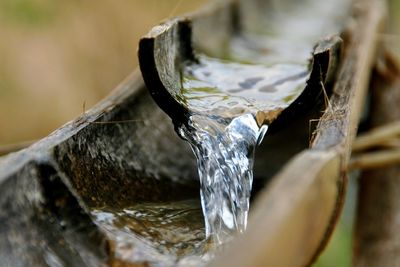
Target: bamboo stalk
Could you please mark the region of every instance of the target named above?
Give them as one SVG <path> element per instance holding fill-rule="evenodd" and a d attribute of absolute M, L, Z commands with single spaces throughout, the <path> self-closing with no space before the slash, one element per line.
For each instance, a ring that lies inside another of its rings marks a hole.
<path fill-rule="evenodd" d="M 371 169 L 380 168 L 396 164 L 400 164 L 400 148 L 395 150 L 386 150 L 375 152 L 365 153 L 358 156 L 352 158 L 348 166 L 348 170 L 359 169 Z"/>
<path fill-rule="evenodd" d="M 398 237 L 398 233 L 400 218 L 400 202 L 398 198 L 400 190 L 400 168 L 398 162 L 400 155 L 398 148 L 397 150 L 382 152 L 375 152 L 375 155 L 366 156 L 357 164 L 369 167 L 384 163 L 392 162 L 391 166 L 374 170 L 367 170 L 363 172 L 361 176 L 359 189 L 358 204 L 355 228 L 354 243 L 354 262 L 353 266 L 358 267 L 368 266 L 371 267 L 385 267 L 400 266 L 400 242 Z M 394 63 L 393 57 L 386 51 L 381 57 L 381 59 L 377 66 L 371 88 L 372 88 L 371 122 L 373 126 L 383 125 L 400 120 L 400 110 L 399 106 L 400 94 L 400 70 Z"/>
<path fill-rule="evenodd" d="M 392 149 L 400 149 L 400 138 L 396 138 L 394 139 L 390 139 L 386 141 L 381 144 L 380 145 L 381 148 Z"/>
<path fill-rule="evenodd" d="M 362 151 L 372 147 L 386 144 L 389 140 L 394 138 L 400 136 L 400 120 L 395 122 L 391 123 L 375 128 L 368 132 L 357 137 L 352 146 L 352 151 L 355 152 Z"/>

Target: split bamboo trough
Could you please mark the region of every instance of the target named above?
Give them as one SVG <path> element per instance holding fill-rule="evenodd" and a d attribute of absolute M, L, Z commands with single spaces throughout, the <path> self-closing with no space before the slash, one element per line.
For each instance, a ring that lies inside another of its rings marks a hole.
<path fill-rule="evenodd" d="M 165 90 L 156 92 L 153 88 L 165 89 L 154 61 L 150 62 L 153 53 L 155 36 L 150 36 L 143 43 L 141 58 L 143 75 L 150 88 L 146 87 L 140 72 L 136 72 L 129 77 L 104 100 L 81 116 L 30 147 L 0 159 L 0 266 L 150 266 L 163 263 L 150 258 L 134 262 L 118 250 L 118 236 L 106 231 L 95 219 L 91 213 L 93 209 L 104 207 L 123 209 L 137 203 L 158 203 L 197 198 L 199 188 L 195 160 L 188 146 L 176 136 L 170 119 L 164 112 L 180 121 L 186 112 Z M 245 234 L 237 237 L 229 248 L 210 262 L 207 266 L 280 266 L 310 266 L 324 248 L 341 213 L 347 181 L 346 175 L 353 141 L 356 134 L 378 46 L 377 36 L 382 30 L 386 9 L 385 1 L 375 0 L 353 2 L 352 12 L 340 37 L 343 41 L 341 54 L 332 54 L 331 46 L 321 48 L 320 53 L 314 53 L 314 63 L 320 68 L 327 77 L 332 59 L 340 59 L 331 83 L 326 85 L 327 94 L 323 93 L 325 80 L 315 73 L 310 79 L 309 87 L 297 102 L 315 103 L 312 109 L 306 109 L 300 104 L 278 117 L 268 137 L 258 150 L 256 156 L 254 194 L 248 228 Z M 202 19 L 205 24 L 224 26 L 223 19 L 239 19 L 224 4 L 210 9 L 230 13 Z M 170 21 L 169 27 L 181 25 L 184 32 L 191 16 Z M 222 39 L 235 32 L 219 28 Z M 159 108 L 149 93 L 149 89 L 158 104 L 164 111 Z M 185 44 L 190 44 L 190 40 L 178 39 Z M 170 46 L 177 45 L 172 37 Z M 263 1 L 248 1 L 256 5 Z M 172 62 L 157 62 L 159 66 Z"/>

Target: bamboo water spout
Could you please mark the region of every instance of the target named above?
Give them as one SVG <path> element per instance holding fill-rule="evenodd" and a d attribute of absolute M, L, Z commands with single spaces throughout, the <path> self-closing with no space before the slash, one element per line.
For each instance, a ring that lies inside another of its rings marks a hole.
<path fill-rule="evenodd" d="M 257 33 L 258 28 L 245 20 L 249 18 L 249 10 L 260 12 L 266 12 L 267 8 L 257 1 L 232 1 L 191 17 L 172 20 L 155 28 L 139 43 L 139 59 L 144 79 L 153 97 L 160 107 L 171 117 L 180 136 L 188 140 L 197 158 L 201 189 L 201 197 L 206 229 L 206 237 L 222 244 L 236 232 L 243 233 L 246 227 L 253 176 L 254 151 L 256 144 L 260 144 L 268 128 L 279 116 L 281 121 L 289 121 L 315 106 L 320 95 L 328 96 L 326 89 L 334 76 L 340 56 L 341 40 L 337 35 L 344 25 L 331 23 L 344 14 L 327 9 L 311 20 L 306 17 L 307 9 L 321 8 L 318 1 L 308 1 L 307 8 L 290 1 L 277 8 L 275 17 L 269 18 L 265 15 L 258 23 L 269 28 L 263 34 Z M 287 28 L 295 23 L 299 16 L 304 20 L 299 32 Z M 209 42 L 201 39 L 212 35 L 214 45 L 209 47 Z M 221 20 L 216 29 L 206 26 L 217 20 Z M 316 22 L 328 27 L 321 29 L 312 29 Z M 339 5 L 346 6 L 346 1 L 340 1 Z M 287 6 L 293 6 L 293 10 L 286 10 Z M 225 30 L 225 34 L 218 35 Z"/>
<path fill-rule="evenodd" d="M 322 92 L 322 87 L 329 88 L 330 83 L 334 77 L 340 55 L 341 40 L 338 36 L 343 25 L 338 23 L 323 30 L 313 30 L 313 23 L 325 23 L 328 19 L 337 20 L 340 15 L 330 13 L 331 17 L 318 19 L 301 25 L 306 28 L 304 35 L 286 30 L 278 23 L 287 21 L 287 27 L 295 22 L 291 17 L 306 8 L 287 12 L 278 9 L 280 17 L 277 21 L 267 18 L 268 12 L 259 24 L 272 24 L 270 31 L 274 32 L 275 36 L 270 33 L 256 34 L 255 26 L 241 26 L 250 24 L 248 10 L 256 11 L 259 4 L 263 6 L 255 16 L 266 9 L 264 1 L 227 1 L 226 5 L 212 7 L 191 17 L 174 19 L 153 28 L 148 35 L 142 38 L 139 45 L 139 60 L 144 80 L 157 104 L 172 118 L 176 126 L 187 122 L 187 117 L 194 113 L 200 113 L 227 118 L 232 118 L 247 113 L 255 114 L 259 125 L 266 124 L 270 125 L 282 112 L 286 118 L 306 109 L 316 101 Z M 310 3 L 318 6 L 317 0 Z M 294 2 L 288 4 L 297 6 Z M 213 24 L 219 26 L 209 27 Z"/>

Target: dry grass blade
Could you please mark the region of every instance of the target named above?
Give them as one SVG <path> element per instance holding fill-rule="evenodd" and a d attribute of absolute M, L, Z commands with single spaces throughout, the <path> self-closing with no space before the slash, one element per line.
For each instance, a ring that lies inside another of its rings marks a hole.
<path fill-rule="evenodd" d="M 313 142 L 316 135 L 316 131 L 315 130 L 313 131 L 311 130 L 315 124 L 320 124 L 322 120 L 323 121 L 333 120 L 334 119 L 342 116 L 341 112 L 337 110 L 335 110 L 330 101 L 328 94 L 324 85 L 323 82 L 320 82 L 321 88 L 323 95 L 324 101 L 325 111 L 321 112 L 326 116 L 315 119 L 313 119 L 309 120 L 309 147 L 311 147 Z M 318 126 L 314 128 L 317 130 Z"/>

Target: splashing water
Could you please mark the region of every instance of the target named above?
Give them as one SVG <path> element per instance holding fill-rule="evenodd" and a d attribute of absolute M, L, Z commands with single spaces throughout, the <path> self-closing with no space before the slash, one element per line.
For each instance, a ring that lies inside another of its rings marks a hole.
<path fill-rule="evenodd" d="M 206 238 L 217 244 L 226 243 L 236 232 L 243 232 L 246 228 L 253 174 L 252 170 L 253 164 L 255 147 L 262 139 L 268 126 L 259 127 L 253 115 L 246 114 L 232 119 L 218 118 L 199 115 L 193 115 L 188 125 L 182 126 L 179 130 L 181 136 L 188 140 L 197 159 L 201 188 L 201 200 L 205 218 Z"/>

